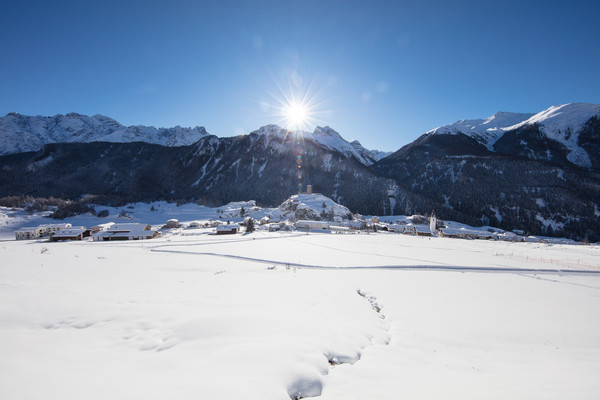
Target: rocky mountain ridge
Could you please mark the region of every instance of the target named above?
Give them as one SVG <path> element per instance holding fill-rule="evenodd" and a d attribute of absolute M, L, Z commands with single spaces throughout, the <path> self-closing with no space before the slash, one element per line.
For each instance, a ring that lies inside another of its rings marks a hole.
<path fill-rule="evenodd" d="M 118 143 L 143 142 L 168 146 L 188 146 L 209 135 L 204 127 L 186 128 L 178 126 L 171 128 L 159 128 L 144 126 L 123 126 L 114 119 L 101 115 L 87 116 L 75 113 L 63 115 L 59 114 L 51 117 L 35 116 L 27 116 L 15 113 L 10 113 L 0 119 L 0 155 L 5 155 L 40 150 L 44 145 L 54 143 L 95 142 L 99 141 Z"/>
<path fill-rule="evenodd" d="M 313 132 L 292 132 L 271 124 L 246 135 L 222 138 L 206 134 L 191 145 L 171 147 L 140 142 L 128 143 L 51 143 L 36 151 L 0 156 L 0 186 L 5 196 L 27 194 L 34 196 L 76 198 L 85 194 L 101 195 L 106 202 L 125 202 L 163 200 L 176 201 L 195 201 L 209 205 L 219 205 L 243 199 L 254 199 L 262 206 L 275 206 L 310 183 L 314 190 L 349 208 L 353 212 L 378 215 L 428 213 L 434 210 L 439 217 L 476 225 L 490 225 L 505 229 L 519 229 L 535 234 L 553 235 L 600 240 L 600 119 L 597 105 L 573 104 L 553 107 L 538 114 L 498 113 L 487 119 L 464 121 L 430 131 L 392 154 L 379 160 L 357 142 L 349 143 L 330 127 L 319 127 Z"/>

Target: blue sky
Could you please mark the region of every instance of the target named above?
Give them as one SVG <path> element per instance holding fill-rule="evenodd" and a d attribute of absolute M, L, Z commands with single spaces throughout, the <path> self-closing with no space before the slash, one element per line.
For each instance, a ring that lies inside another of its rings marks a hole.
<path fill-rule="evenodd" d="M 309 99 L 314 124 L 331 126 L 348 140 L 358 139 L 365 147 L 391 151 L 400 148 L 428 130 L 466 118 L 484 118 L 498 111 L 536 112 L 556 104 L 572 102 L 600 103 L 600 31 L 598 2 L 590 1 L 390 1 L 127 1 L 8 1 L 3 4 L 0 21 L 0 116 L 12 111 L 34 116 L 74 113 L 107 115 L 126 125 L 183 126 L 205 126 L 209 132 L 223 137 L 247 133 L 269 123 L 283 123 L 280 108 L 290 96 Z"/>

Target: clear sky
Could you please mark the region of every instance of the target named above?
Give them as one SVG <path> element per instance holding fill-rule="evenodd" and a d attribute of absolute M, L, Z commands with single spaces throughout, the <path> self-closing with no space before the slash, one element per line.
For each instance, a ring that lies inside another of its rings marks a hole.
<path fill-rule="evenodd" d="M 270 123 L 282 123 L 281 108 L 289 98 L 306 99 L 311 109 L 309 127 L 329 125 L 348 140 L 358 140 L 367 148 L 393 151 L 430 129 L 466 118 L 485 118 L 497 111 L 538 112 L 552 105 L 574 102 L 600 103 L 600 1 L 483 1 L 326 1 L 297 0 L 293 1 L 126 1 L 52 1 L 6 0 L 0 10 L 0 116 L 12 111 L 33 116 L 73 113 L 108 115 L 125 125 L 184 126 L 205 126 L 208 132 L 221 136 L 244 134 Z"/>

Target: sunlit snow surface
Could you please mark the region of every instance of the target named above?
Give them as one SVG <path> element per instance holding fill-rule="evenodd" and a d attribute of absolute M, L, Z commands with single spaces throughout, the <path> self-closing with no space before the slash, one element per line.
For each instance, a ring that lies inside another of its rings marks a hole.
<path fill-rule="evenodd" d="M 184 230 L 180 234 L 136 243 L 0 241 L 0 397 L 4 399 L 284 399 L 319 395 L 323 399 L 532 399 L 596 399 L 600 390 L 600 274 L 536 272 L 532 269 L 547 269 L 600 271 L 599 246 L 518 243 L 415 237 L 396 234 L 323 234 L 256 232 L 248 235 L 218 236 L 203 234 L 203 230 Z M 487 273 L 465 269 L 484 267 Z"/>

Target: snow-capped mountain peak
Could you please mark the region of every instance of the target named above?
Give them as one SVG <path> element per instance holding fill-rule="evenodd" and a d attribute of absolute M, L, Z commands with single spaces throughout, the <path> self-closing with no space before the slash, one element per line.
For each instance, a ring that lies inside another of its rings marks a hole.
<path fill-rule="evenodd" d="M 550 107 L 522 122 L 507 128 L 509 130 L 513 130 L 534 125 L 538 126 L 540 131 L 549 138 L 564 145 L 568 152 L 567 159 L 574 164 L 587 168 L 592 167 L 592 162 L 588 153 L 584 148 L 580 147 L 580 134 L 586 123 L 595 117 L 600 117 L 600 105 L 585 103 L 567 103 L 569 104 L 558 105 Z"/>
<path fill-rule="evenodd" d="M 526 120 L 509 127 L 509 129 L 517 129 L 523 126 L 537 124 L 541 126 L 544 132 L 552 138 L 563 136 L 568 130 L 575 131 L 579 131 L 588 120 L 595 116 L 600 116 L 600 105 L 585 103 L 569 103 L 567 104 L 552 106 L 545 110 L 532 116 Z"/>
<path fill-rule="evenodd" d="M 290 132 L 286 130 L 275 124 L 270 124 L 263 126 L 256 130 L 250 133 L 251 134 L 271 136 L 279 137 L 283 137 L 289 133 Z"/>
<path fill-rule="evenodd" d="M 491 150 L 496 141 L 503 135 L 507 128 L 526 120 L 535 114 L 528 113 L 498 112 L 486 119 L 481 119 L 461 120 L 449 125 L 438 127 L 425 134 L 457 134 L 461 133 L 471 137 Z"/>
<path fill-rule="evenodd" d="M 481 124 L 486 131 L 503 130 L 507 127 L 511 126 L 520 122 L 534 115 L 530 113 L 524 113 L 504 112 L 500 111 L 489 117 Z"/>
<path fill-rule="evenodd" d="M 463 134 L 472 138 L 493 152 L 498 150 L 498 144 L 503 143 L 503 152 L 516 150 L 514 146 L 510 149 L 506 147 L 508 142 L 515 144 L 522 149 L 521 155 L 526 157 L 550 161 L 557 156 L 557 151 L 566 155 L 566 159 L 571 163 L 584 168 L 591 168 L 597 164 L 597 155 L 591 155 L 597 147 L 592 135 L 588 132 L 583 138 L 580 134 L 585 131 L 588 123 L 594 118 L 600 119 L 600 105 L 583 103 L 570 103 L 551 107 L 536 114 L 530 114 L 499 112 L 486 119 L 462 120 L 450 125 L 443 126 L 429 131 L 425 135 L 442 134 Z M 508 136 L 521 135 L 523 130 L 536 129 L 541 138 L 531 138 L 520 137 L 516 142 Z M 544 140 L 556 144 L 552 145 L 542 144 Z M 553 153 L 548 146 L 558 146 Z M 506 136 L 507 132 L 512 135 Z"/>
<path fill-rule="evenodd" d="M 351 143 L 347 141 L 337 132 L 328 126 L 323 127 L 317 126 L 311 135 L 305 133 L 305 137 L 309 137 L 325 147 L 334 150 L 338 151 L 347 157 L 356 159 L 364 165 L 371 165 L 375 160 L 370 153 L 370 151 L 365 148 L 356 141 Z"/>
<path fill-rule="evenodd" d="M 349 158 L 353 158 L 365 165 L 371 165 L 375 160 L 370 151 L 365 148 L 356 141 L 351 143 L 347 141 L 336 131 L 328 126 L 323 127 L 317 126 L 313 132 L 309 132 L 300 130 L 294 131 L 290 131 L 273 124 L 261 127 L 250 134 L 265 135 L 269 137 L 276 137 L 283 138 L 289 135 L 295 135 L 296 137 L 310 140 L 327 149 L 337 151 Z"/>
<path fill-rule="evenodd" d="M 92 117 L 75 113 L 71 113 L 64 115 L 59 114 L 51 117 L 37 116 L 27 116 L 16 113 L 10 113 L 0 119 L 0 155 L 39 150 L 43 146 L 50 143 L 88 142 L 100 141 L 111 142 L 144 142 L 169 146 L 185 146 L 196 142 L 201 138 L 208 135 L 204 127 L 184 128 L 178 126 L 173 128 L 159 128 L 143 126 L 133 126 L 125 127 L 112 118 L 97 114 Z"/>

